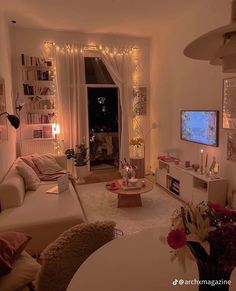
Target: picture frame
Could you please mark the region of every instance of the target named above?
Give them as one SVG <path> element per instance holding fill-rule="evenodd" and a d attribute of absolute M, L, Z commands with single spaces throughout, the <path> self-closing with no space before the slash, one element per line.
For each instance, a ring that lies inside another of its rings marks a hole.
<path fill-rule="evenodd" d="M 54 138 L 53 137 L 52 125 L 46 125 L 48 126 L 43 126 L 42 130 L 43 136 L 43 138 L 48 139 Z"/>
<path fill-rule="evenodd" d="M 43 137 L 43 133 L 42 129 L 34 129 L 33 132 L 33 138 L 35 139 L 42 138 Z"/>
<path fill-rule="evenodd" d="M 236 133 L 229 133 L 227 139 L 227 160 L 236 161 Z"/>
<path fill-rule="evenodd" d="M 133 88 L 133 93 L 134 101 L 133 110 L 136 115 L 146 115 L 147 113 L 147 87 L 135 87 L 137 88 Z"/>
<path fill-rule="evenodd" d="M 226 129 L 236 129 L 236 77 L 231 78 L 223 79 L 223 92 L 222 111 L 222 116 L 223 128 Z"/>

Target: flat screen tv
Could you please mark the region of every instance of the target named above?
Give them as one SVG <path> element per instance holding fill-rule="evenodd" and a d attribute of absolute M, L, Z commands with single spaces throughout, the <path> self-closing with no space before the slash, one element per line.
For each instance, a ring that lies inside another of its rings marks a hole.
<path fill-rule="evenodd" d="M 218 146 L 218 129 L 219 111 L 210 111 L 204 110 L 206 111 L 194 110 L 181 110 L 181 139 L 188 141 L 216 147 Z"/>

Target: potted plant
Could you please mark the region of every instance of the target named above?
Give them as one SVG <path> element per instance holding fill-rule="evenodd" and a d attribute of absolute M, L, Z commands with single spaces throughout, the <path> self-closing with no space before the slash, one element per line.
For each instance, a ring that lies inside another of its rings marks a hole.
<path fill-rule="evenodd" d="M 72 159 L 75 167 L 76 167 L 77 184 L 78 183 L 84 183 L 84 178 L 87 174 L 87 164 L 89 160 L 88 155 L 87 153 L 88 149 L 85 144 L 80 144 L 75 146 L 75 149 L 67 149 L 65 153 L 66 156 L 68 160 Z"/>

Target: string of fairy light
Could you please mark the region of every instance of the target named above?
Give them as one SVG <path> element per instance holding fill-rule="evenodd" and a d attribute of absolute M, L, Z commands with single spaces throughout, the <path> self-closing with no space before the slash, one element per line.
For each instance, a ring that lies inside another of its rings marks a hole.
<path fill-rule="evenodd" d="M 132 61 L 132 85 L 133 89 L 132 104 L 132 114 L 133 112 L 132 121 L 132 131 L 131 136 L 138 137 L 142 135 L 142 129 L 140 125 L 142 122 L 142 117 L 138 115 L 135 109 L 135 105 L 137 102 L 137 95 L 136 93 L 139 87 L 142 73 L 142 69 L 140 65 L 140 50 L 137 46 L 119 47 L 111 47 L 105 46 L 101 44 L 95 45 L 94 44 L 88 45 L 75 45 L 71 44 L 59 45 L 54 42 L 50 41 L 44 41 L 44 51 L 49 55 L 53 56 L 52 51 L 53 50 L 59 53 L 66 54 L 84 54 L 87 52 L 100 52 L 101 54 L 108 55 L 112 58 L 115 57 L 121 57 L 130 56 Z M 56 73 L 55 60 L 53 63 L 55 72 Z"/>
<path fill-rule="evenodd" d="M 83 45 L 79 46 L 76 45 L 66 44 L 62 46 L 59 45 L 54 42 L 49 41 L 45 41 L 44 44 L 44 48 L 46 51 L 55 48 L 57 52 L 59 52 L 63 54 L 65 53 L 74 54 L 80 53 L 82 54 L 88 51 L 95 51 L 100 52 L 103 54 L 107 54 L 111 56 L 111 57 L 116 56 L 133 55 L 139 48 L 135 46 L 125 47 L 126 48 L 120 47 L 110 47 L 101 45 Z"/>

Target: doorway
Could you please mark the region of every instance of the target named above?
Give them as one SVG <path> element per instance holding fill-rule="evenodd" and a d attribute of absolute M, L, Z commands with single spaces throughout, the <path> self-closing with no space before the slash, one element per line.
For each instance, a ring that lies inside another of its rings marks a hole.
<path fill-rule="evenodd" d="M 90 168 L 92 171 L 99 170 L 104 170 L 118 168 L 119 164 L 119 124 L 120 108 L 119 101 L 118 88 L 114 86 L 114 87 L 97 87 L 88 87 L 88 110 L 89 132 L 89 141 L 90 163 Z"/>

